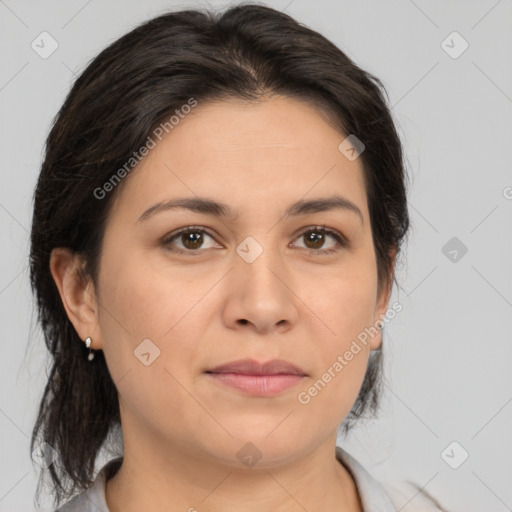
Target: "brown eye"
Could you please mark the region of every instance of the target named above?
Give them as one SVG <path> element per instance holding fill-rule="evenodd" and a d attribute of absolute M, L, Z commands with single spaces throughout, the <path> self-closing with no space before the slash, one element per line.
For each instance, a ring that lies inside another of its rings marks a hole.
<path fill-rule="evenodd" d="M 188 232 L 180 234 L 182 244 L 188 249 L 194 250 L 200 248 L 203 242 L 203 234 L 198 232 Z"/>
<path fill-rule="evenodd" d="M 306 241 L 306 245 L 310 248 L 317 249 L 321 248 L 325 241 L 325 234 L 319 231 L 309 231 L 302 236 L 304 236 Z M 311 242 L 311 245 L 308 245 L 309 242 Z"/>
<path fill-rule="evenodd" d="M 183 228 L 171 234 L 162 241 L 162 245 L 166 247 L 172 246 L 169 250 L 179 253 L 188 253 L 193 254 L 203 252 L 199 249 L 205 249 L 204 245 L 207 238 L 214 239 L 204 228 L 191 226 L 189 227 Z"/>
<path fill-rule="evenodd" d="M 345 237 L 338 232 L 328 229 L 324 227 L 318 227 L 310 228 L 302 233 L 297 240 L 303 239 L 305 242 L 305 249 L 309 249 L 311 254 L 323 254 L 334 253 L 341 247 L 346 247 L 348 243 Z M 329 238 L 335 242 L 330 248 L 322 249 L 326 242 Z"/>
<path fill-rule="evenodd" d="M 213 242 L 214 239 L 204 228 L 200 227 L 189 226 L 172 233 L 162 241 L 162 245 L 173 252 L 190 255 L 200 255 L 205 249 L 215 247 L 215 244 L 205 247 L 205 242 L 209 237 Z M 301 233 L 297 240 L 304 240 L 304 245 L 303 249 L 308 250 L 310 254 L 328 254 L 336 252 L 339 248 L 348 246 L 348 240 L 338 232 L 325 228 L 324 225 L 319 227 L 312 227 Z M 329 240 L 333 241 L 328 248 L 323 248 Z"/>

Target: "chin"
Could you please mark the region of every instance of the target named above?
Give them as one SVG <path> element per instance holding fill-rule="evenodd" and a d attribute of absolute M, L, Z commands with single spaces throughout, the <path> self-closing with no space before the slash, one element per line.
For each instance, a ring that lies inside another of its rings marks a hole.
<path fill-rule="evenodd" d="M 250 434 L 244 432 L 240 433 L 230 432 L 235 436 L 227 440 L 225 435 L 222 443 L 219 438 L 208 446 L 209 457 L 230 467 L 253 469 L 270 469 L 282 466 L 292 462 L 300 456 L 303 444 L 307 445 L 311 442 L 290 436 L 287 431 L 283 431 L 282 435 L 277 435 L 277 431 L 271 432 L 276 426 L 275 421 L 271 427 L 257 433 L 252 428 Z"/>

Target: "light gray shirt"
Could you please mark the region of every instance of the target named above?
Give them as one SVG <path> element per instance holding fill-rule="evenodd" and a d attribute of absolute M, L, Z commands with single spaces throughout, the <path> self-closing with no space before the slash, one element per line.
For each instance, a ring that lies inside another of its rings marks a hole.
<path fill-rule="evenodd" d="M 386 491 L 356 459 L 341 447 L 336 446 L 336 457 L 351 474 L 358 490 L 364 512 L 395 512 L 404 505 L 403 495 L 394 494 L 398 501 L 394 503 Z M 74 497 L 55 512 L 110 512 L 107 506 L 105 496 L 105 483 L 111 474 L 115 473 L 122 462 L 122 458 L 116 458 L 105 464 L 98 474 L 93 484 L 87 491 Z M 440 509 L 429 504 L 429 508 L 421 508 L 422 512 L 428 510 L 436 511 Z"/>

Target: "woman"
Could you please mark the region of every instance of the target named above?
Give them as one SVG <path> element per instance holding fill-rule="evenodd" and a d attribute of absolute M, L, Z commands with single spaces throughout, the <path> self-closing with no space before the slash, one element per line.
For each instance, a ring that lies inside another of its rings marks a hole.
<path fill-rule="evenodd" d="M 389 303 L 396 259 L 409 226 L 402 148 L 383 95 L 381 81 L 362 70 L 328 40 L 280 12 L 260 5 L 239 5 L 219 15 L 191 10 L 166 14 L 137 27 L 102 51 L 78 78 L 52 126 L 36 191 L 31 239 L 31 282 L 37 298 L 40 320 L 53 363 L 32 436 L 32 450 L 41 445 L 57 458 L 47 465 L 59 511 L 294 510 L 394 511 L 397 504 L 363 466 L 335 442 L 340 423 L 346 434 L 357 419 L 378 409 L 382 368 L 382 328 L 392 307 Z M 122 456 L 107 462 L 94 478 L 97 457 L 122 441 Z"/>

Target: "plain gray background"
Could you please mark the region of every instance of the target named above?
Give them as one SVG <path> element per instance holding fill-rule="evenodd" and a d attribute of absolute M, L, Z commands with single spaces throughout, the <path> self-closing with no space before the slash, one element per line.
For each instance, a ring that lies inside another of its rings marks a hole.
<path fill-rule="evenodd" d="M 339 442 L 381 481 L 413 480 L 434 496 L 450 511 L 512 511 L 512 437 L 512 384 L 510 368 L 512 361 L 512 29 L 512 5 L 510 0 L 450 1 L 401 0 L 385 1 L 333 1 L 277 0 L 265 3 L 287 13 L 328 37 L 360 65 L 381 79 L 388 90 L 392 109 L 405 146 L 411 181 L 409 194 L 412 229 L 397 275 L 402 288 L 394 290 L 390 304 L 398 300 L 405 309 L 385 327 L 386 383 L 381 417 L 355 429 L 348 439 Z M 196 6 L 208 7 L 206 2 L 72 0 L 64 2 L 0 0 L 1 77 L 0 82 L 1 177 L 0 202 L 1 248 L 0 302 L 1 312 L 0 464 L 0 512 L 32 510 L 37 474 L 30 461 L 29 439 L 47 371 L 46 349 L 38 327 L 33 328 L 35 315 L 28 279 L 28 247 L 33 192 L 48 130 L 70 87 L 73 77 L 105 46 L 140 23 L 167 10 Z M 30 46 L 44 30 L 58 42 L 58 49 L 45 60 Z M 402 512 L 414 511 L 414 493 L 403 504 Z M 228 4 L 210 1 L 218 9 Z"/>

